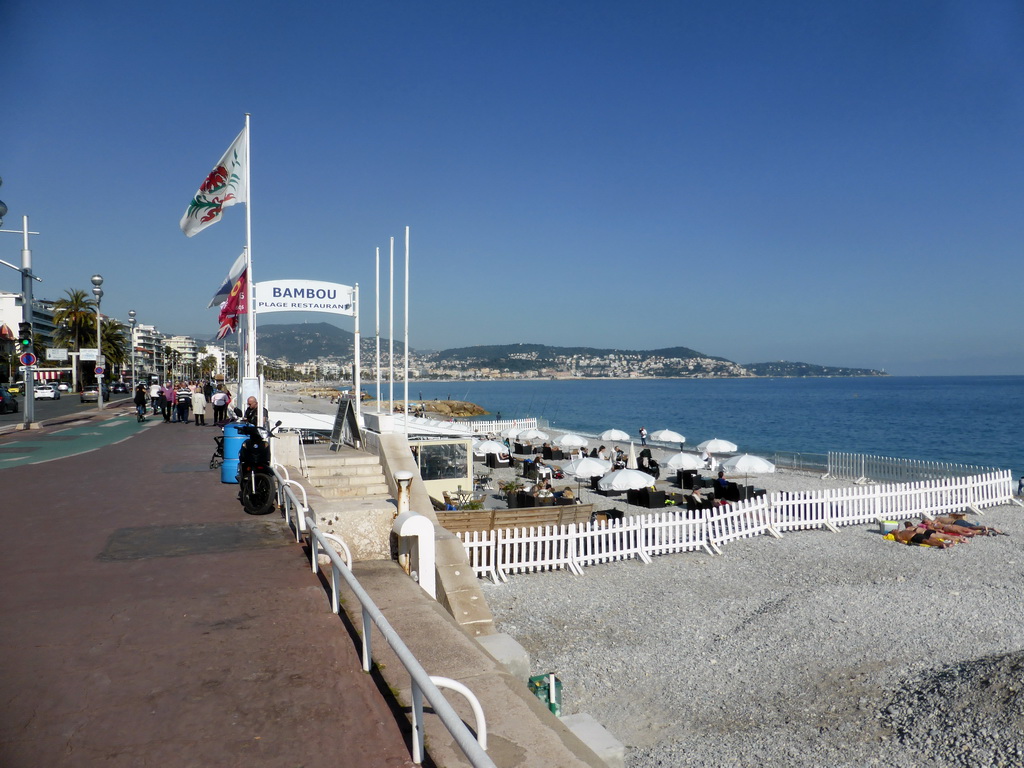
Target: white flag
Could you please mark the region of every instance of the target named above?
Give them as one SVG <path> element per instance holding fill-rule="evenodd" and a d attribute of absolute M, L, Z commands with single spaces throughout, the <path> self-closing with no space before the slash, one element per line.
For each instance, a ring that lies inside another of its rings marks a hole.
<path fill-rule="evenodd" d="M 225 208 L 238 203 L 246 203 L 246 152 L 245 129 L 243 129 L 205 180 L 195 195 L 180 223 L 181 230 L 190 237 L 219 220 Z"/>

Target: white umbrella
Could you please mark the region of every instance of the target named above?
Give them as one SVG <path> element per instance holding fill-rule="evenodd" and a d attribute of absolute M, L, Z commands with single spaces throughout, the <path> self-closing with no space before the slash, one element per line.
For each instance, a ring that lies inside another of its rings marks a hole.
<path fill-rule="evenodd" d="M 600 438 L 602 440 L 608 441 L 625 440 L 629 440 L 630 438 L 629 434 L 617 429 L 610 429 L 601 433 Z"/>
<path fill-rule="evenodd" d="M 518 436 L 520 432 L 522 432 L 524 428 L 515 427 L 511 427 L 504 430 L 500 433 L 502 437 L 510 438 L 514 438 Z"/>
<path fill-rule="evenodd" d="M 572 434 L 566 434 L 555 440 L 556 444 L 563 448 L 577 448 L 584 447 L 588 444 L 588 440 L 580 435 Z"/>
<path fill-rule="evenodd" d="M 667 460 L 666 465 L 669 469 L 676 470 L 696 470 L 704 468 L 705 464 L 698 455 L 691 453 L 680 452 L 673 455 Z"/>
<path fill-rule="evenodd" d="M 654 478 L 646 473 L 639 470 L 626 468 L 614 471 L 601 478 L 598 482 L 598 489 L 620 491 L 634 489 L 648 488 L 654 485 Z"/>
<path fill-rule="evenodd" d="M 626 468 L 631 469 L 638 469 L 637 460 L 634 444 L 631 441 L 626 465 Z"/>
<path fill-rule="evenodd" d="M 562 469 L 564 473 L 581 478 L 591 478 L 605 475 L 611 467 L 610 462 L 594 458 L 587 457 L 574 460 L 562 466 Z"/>
<path fill-rule="evenodd" d="M 702 442 L 697 446 L 699 450 L 709 453 L 728 453 L 738 451 L 737 445 L 726 440 L 715 438 Z"/>
<path fill-rule="evenodd" d="M 748 454 L 733 457 L 723 462 L 722 469 L 732 473 L 748 475 L 751 474 L 761 474 L 774 473 L 776 469 L 775 465 L 768 461 L 760 457 Z"/>
<path fill-rule="evenodd" d="M 548 434 L 538 429 L 531 428 L 522 431 L 518 433 L 517 438 L 521 441 L 525 440 L 528 441 L 539 440 L 546 441 L 550 438 Z"/>
<path fill-rule="evenodd" d="M 474 446 L 473 452 L 477 454 L 496 454 L 501 455 L 510 453 L 508 447 L 502 443 L 491 440 L 484 441 Z"/>
<path fill-rule="evenodd" d="M 649 439 L 660 442 L 683 443 L 685 442 L 685 437 L 678 433 L 669 429 L 663 429 L 650 433 Z"/>

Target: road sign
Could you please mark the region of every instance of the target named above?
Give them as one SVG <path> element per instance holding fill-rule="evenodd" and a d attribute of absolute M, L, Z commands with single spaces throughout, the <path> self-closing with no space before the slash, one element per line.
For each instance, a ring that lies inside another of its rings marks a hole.
<path fill-rule="evenodd" d="M 104 374 L 104 367 L 99 365 L 94 368 L 94 374 L 98 376 L 100 376 Z"/>
<path fill-rule="evenodd" d="M 37 359 L 36 355 L 30 352 L 26 352 L 19 357 L 20 362 L 25 366 L 31 366 L 36 365 Z"/>
<path fill-rule="evenodd" d="M 97 359 L 98 351 L 96 348 L 82 348 L 80 351 L 80 357 L 83 362 L 88 361 L 94 361 Z"/>
<path fill-rule="evenodd" d="M 46 347 L 46 359 L 49 361 L 68 361 L 68 350 L 64 348 L 60 348 Z"/>

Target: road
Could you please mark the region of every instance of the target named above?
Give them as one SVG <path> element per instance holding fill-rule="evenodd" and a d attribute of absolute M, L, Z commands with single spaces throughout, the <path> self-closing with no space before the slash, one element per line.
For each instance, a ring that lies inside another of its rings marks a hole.
<path fill-rule="evenodd" d="M 35 420 L 39 421 L 59 418 L 88 410 L 97 411 L 97 406 L 95 402 L 81 403 L 79 393 L 62 393 L 61 398 L 57 400 L 39 399 L 35 400 Z M 23 395 L 16 395 L 19 408 L 18 413 L 0 414 L 0 427 L 24 422 L 24 415 L 25 399 Z M 130 395 L 123 394 L 112 394 L 109 402 L 105 403 L 105 407 L 123 405 Z"/>

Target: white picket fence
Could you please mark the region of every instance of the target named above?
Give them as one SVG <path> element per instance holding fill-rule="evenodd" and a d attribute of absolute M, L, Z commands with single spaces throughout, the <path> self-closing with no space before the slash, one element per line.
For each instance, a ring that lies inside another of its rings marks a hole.
<path fill-rule="evenodd" d="M 801 493 L 779 493 L 726 505 L 701 519 L 690 518 L 685 510 L 643 514 L 608 522 L 520 529 L 498 529 L 482 532 L 455 532 L 465 547 L 471 566 L 478 577 L 504 582 L 509 574 L 565 569 L 582 576 L 584 566 L 635 558 L 649 564 L 652 556 L 701 550 L 711 554 L 721 552 L 721 546 L 731 541 L 767 534 L 780 537 L 782 532 L 862 524 L 883 520 L 901 520 L 926 514 L 932 516 L 972 508 L 976 510 L 1008 503 L 1013 499 L 1011 471 L 1001 470 L 980 475 L 898 484 L 866 486 Z"/>

